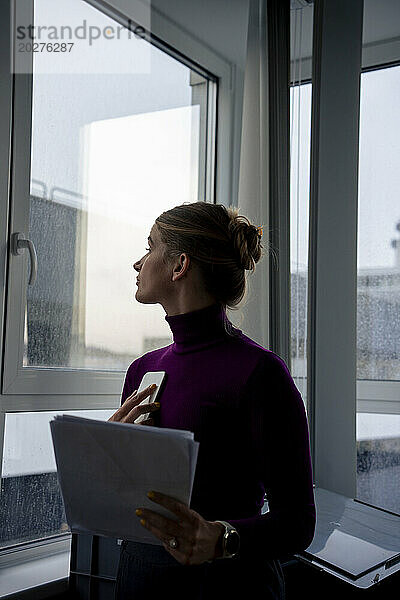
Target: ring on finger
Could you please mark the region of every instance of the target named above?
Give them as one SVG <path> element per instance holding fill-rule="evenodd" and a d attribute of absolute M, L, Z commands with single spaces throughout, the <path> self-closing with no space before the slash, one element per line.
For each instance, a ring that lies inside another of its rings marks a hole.
<path fill-rule="evenodd" d="M 176 537 L 173 537 L 169 539 L 167 543 L 168 543 L 169 547 L 173 549 L 177 549 L 179 544 L 178 545 L 178 541 Z"/>

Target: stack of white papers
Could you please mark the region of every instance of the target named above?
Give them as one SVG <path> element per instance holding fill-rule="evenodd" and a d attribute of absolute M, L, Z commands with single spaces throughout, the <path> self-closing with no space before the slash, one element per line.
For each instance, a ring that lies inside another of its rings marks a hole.
<path fill-rule="evenodd" d="M 54 417 L 50 424 L 59 481 L 63 498 L 67 520 L 72 532 L 79 532 L 161 545 L 161 541 L 141 525 L 135 511 L 138 507 L 148 508 L 173 520 L 178 517 L 147 497 L 147 492 L 153 490 L 166 494 L 188 505 L 191 498 L 199 443 L 194 441 L 193 432 L 139 425 L 95 420 L 65 415 Z"/>

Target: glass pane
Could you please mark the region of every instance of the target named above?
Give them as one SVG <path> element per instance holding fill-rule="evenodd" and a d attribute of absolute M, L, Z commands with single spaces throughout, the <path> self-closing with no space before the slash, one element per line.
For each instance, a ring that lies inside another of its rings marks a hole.
<path fill-rule="evenodd" d="M 290 30 L 291 34 L 291 77 L 290 100 L 290 241 L 291 289 L 291 372 L 307 406 L 307 307 L 309 225 L 310 165 L 311 121 L 311 106 L 312 84 L 306 82 L 311 80 L 312 41 L 313 5 L 291 10 Z"/>
<path fill-rule="evenodd" d="M 400 179 L 400 115 L 398 102 L 400 91 L 400 66 L 361 74 L 361 85 L 360 145 L 359 176 L 358 279 L 358 330 L 357 341 L 358 349 L 357 374 L 359 379 L 388 380 L 400 380 L 400 203 L 399 199 Z"/>
<path fill-rule="evenodd" d="M 357 498 L 372 505 L 400 514 L 400 414 L 393 414 L 357 413 Z"/>
<path fill-rule="evenodd" d="M 101 44 L 96 52 L 104 53 L 108 73 L 90 73 L 89 47 L 81 44 L 75 49 L 80 73 L 47 73 L 45 62 L 49 60 L 45 52 L 34 53 L 34 61 L 29 236 L 34 242 L 38 257 L 38 275 L 35 284 L 27 287 L 24 366 L 115 370 L 124 371 L 133 360 L 147 350 L 172 342 L 168 325 L 161 318 L 161 306 L 154 306 L 152 315 L 134 300 L 136 274 L 131 265 L 145 253 L 147 237 L 156 217 L 165 210 L 181 203 L 199 201 L 199 183 L 204 175 L 206 111 L 208 81 L 162 51 L 150 45 L 151 70 L 147 73 L 131 73 L 121 68 L 121 62 L 130 58 L 120 51 L 118 45 Z M 97 23 L 107 24 L 111 21 L 83 0 L 58 0 L 56 9 L 65 16 L 65 26 L 76 12 L 89 23 L 95 13 Z M 35 24 L 46 23 L 47 0 L 35 0 Z M 88 73 L 82 74 L 87 61 Z"/>
<path fill-rule="evenodd" d="M 291 369 L 292 374 L 305 402 L 307 397 L 307 302 L 308 268 L 309 218 L 310 158 L 311 106 L 312 84 L 304 84 L 291 88 L 290 93 L 292 115 L 291 120 L 292 151 L 291 156 L 291 205 L 290 214 L 291 232 L 290 236 L 291 242 Z"/>
<path fill-rule="evenodd" d="M 0 521 L 0 548 L 40 539 L 70 531 L 66 519 L 62 497 L 58 483 L 54 453 L 49 423 L 56 414 L 74 415 L 106 421 L 116 410 L 89 410 L 85 411 L 73 411 L 26 413 L 6 413 L 1 486 Z"/>
<path fill-rule="evenodd" d="M 400 403 L 400 206 L 399 198 L 400 174 L 398 167 L 400 160 L 400 114 L 398 108 L 398 99 L 400 95 L 400 66 L 361 74 L 359 186 L 357 322 L 357 376 L 371 392 L 363 393 L 363 405 L 371 406 L 370 412 L 358 412 L 357 419 L 357 492 L 359 499 L 386 509 L 400 513 L 400 417 L 399 413 Z M 381 404 L 388 386 L 399 400 Z M 393 414 L 388 414 L 388 405 L 393 406 Z"/>

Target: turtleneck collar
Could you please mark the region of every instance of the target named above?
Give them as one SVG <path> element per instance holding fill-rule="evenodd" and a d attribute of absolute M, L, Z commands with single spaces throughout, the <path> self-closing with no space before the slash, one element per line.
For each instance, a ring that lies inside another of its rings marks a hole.
<path fill-rule="evenodd" d="M 233 327 L 230 322 L 222 305 L 217 302 L 207 307 L 197 310 L 181 314 L 170 316 L 166 315 L 165 319 L 168 323 L 172 331 L 174 343 L 173 347 L 174 353 L 183 354 L 209 346 L 223 340 L 227 335 L 223 325 L 226 321 L 228 330 Z"/>

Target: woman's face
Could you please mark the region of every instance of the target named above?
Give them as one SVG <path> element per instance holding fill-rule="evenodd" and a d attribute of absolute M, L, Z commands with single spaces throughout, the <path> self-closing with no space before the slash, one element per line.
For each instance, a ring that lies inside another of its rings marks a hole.
<path fill-rule="evenodd" d="M 135 297 L 139 302 L 147 304 L 159 303 L 169 295 L 171 283 L 171 268 L 166 265 L 162 259 L 164 251 L 164 245 L 160 239 L 157 226 L 154 224 L 149 234 L 147 252 L 141 259 L 134 263 L 133 268 L 138 271 L 137 284 L 137 289 Z"/>

